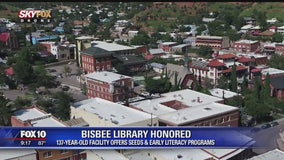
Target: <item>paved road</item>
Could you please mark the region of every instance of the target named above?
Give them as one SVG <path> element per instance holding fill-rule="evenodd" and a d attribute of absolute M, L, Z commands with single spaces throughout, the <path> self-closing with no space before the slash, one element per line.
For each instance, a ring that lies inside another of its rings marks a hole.
<path fill-rule="evenodd" d="M 261 154 L 266 152 L 277 148 L 280 149 L 278 146 L 277 142 L 278 141 L 276 140 L 280 138 L 279 133 L 280 131 L 284 131 L 284 119 L 277 120 L 279 123 L 279 125 L 265 129 L 261 129 L 260 131 L 255 133 L 253 136 L 256 141 L 255 145 L 261 144 L 259 145 L 264 145 L 267 147 L 258 149 L 253 149 L 254 152 L 258 154 Z"/>

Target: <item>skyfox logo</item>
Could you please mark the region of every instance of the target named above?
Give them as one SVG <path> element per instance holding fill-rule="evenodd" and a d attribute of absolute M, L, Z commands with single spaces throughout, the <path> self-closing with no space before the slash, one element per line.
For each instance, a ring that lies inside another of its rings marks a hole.
<path fill-rule="evenodd" d="M 50 21 L 51 17 L 51 11 L 49 10 L 20 10 L 18 13 L 18 17 L 21 21 L 22 22 L 26 21 L 29 22 L 33 21 L 34 22 L 40 21 L 43 22 L 44 20 L 45 19 Z"/>

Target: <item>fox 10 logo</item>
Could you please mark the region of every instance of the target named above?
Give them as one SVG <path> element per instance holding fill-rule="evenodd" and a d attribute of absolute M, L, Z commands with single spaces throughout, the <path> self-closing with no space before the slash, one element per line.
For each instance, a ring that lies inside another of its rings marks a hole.
<path fill-rule="evenodd" d="M 18 13 L 18 17 L 21 23 L 22 22 L 27 22 L 31 23 L 32 22 L 39 23 L 43 23 L 47 22 L 47 23 L 51 22 L 52 15 L 51 14 L 51 10 L 20 10 Z"/>

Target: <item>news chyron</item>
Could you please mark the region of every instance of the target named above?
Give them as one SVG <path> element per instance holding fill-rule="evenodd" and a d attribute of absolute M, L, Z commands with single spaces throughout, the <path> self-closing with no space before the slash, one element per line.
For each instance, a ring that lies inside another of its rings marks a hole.
<path fill-rule="evenodd" d="M 37 10 L 30 8 L 27 9 L 18 11 L 18 17 L 20 22 L 25 23 L 23 22 L 32 23 L 47 23 L 51 22 L 52 16 L 51 10 Z"/>

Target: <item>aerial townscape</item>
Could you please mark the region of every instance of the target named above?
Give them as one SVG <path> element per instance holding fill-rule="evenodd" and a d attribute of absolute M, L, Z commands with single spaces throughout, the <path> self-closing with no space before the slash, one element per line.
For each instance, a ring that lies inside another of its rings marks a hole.
<path fill-rule="evenodd" d="M 254 143 L 265 143 L 267 148 L 203 149 L 149 149 L 107 150 L 39 150 L 35 149 L 17 150 L 9 149 L 0 151 L 0 160 L 73 160 L 282 160 L 284 155 L 284 2 L 278 2 L 80 2 L 63 2 L 0 2 L 0 126 L 25 127 L 113 127 L 142 126 L 146 127 L 191 126 L 254 127 L 251 131 L 258 139 Z M 50 18 L 39 21 L 28 21 L 19 17 L 22 10 L 50 10 Z"/>

